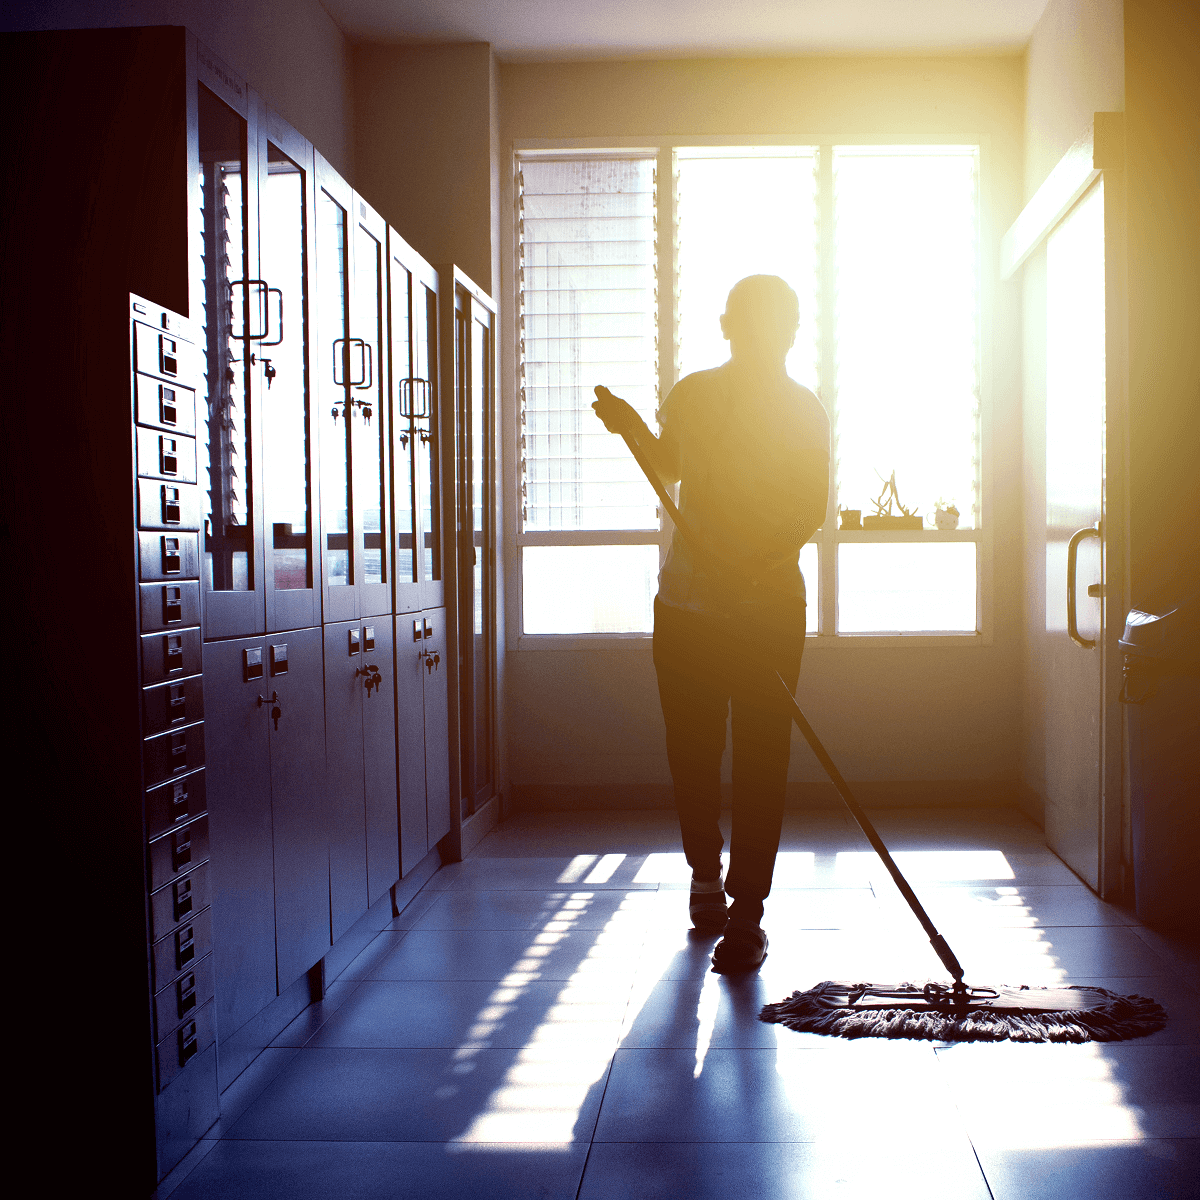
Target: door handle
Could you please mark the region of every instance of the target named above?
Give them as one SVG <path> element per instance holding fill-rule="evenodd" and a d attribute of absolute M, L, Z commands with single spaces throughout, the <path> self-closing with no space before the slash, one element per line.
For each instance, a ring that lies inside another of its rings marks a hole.
<path fill-rule="evenodd" d="M 1078 530 L 1072 536 L 1068 544 L 1067 567 L 1067 627 L 1070 638 L 1083 649 L 1095 649 L 1096 641 L 1084 638 L 1079 634 L 1076 617 L 1077 581 L 1076 583 L 1078 550 L 1081 542 L 1091 537 L 1100 538 L 1101 532 L 1098 525 Z"/>

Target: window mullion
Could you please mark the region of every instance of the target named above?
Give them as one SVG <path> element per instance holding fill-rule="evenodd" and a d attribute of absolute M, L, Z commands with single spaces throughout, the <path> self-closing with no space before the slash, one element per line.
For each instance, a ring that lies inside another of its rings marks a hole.
<path fill-rule="evenodd" d="M 833 179 L 833 149 L 831 145 L 821 145 L 818 152 L 818 289 L 818 332 L 819 396 L 829 416 L 831 429 L 829 488 L 826 519 L 823 525 L 819 558 L 818 613 L 818 633 L 822 636 L 835 636 L 837 631 L 837 550 L 836 533 L 838 520 L 837 473 L 837 429 L 836 280 Z"/>
<path fill-rule="evenodd" d="M 656 340 L 658 392 L 656 398 L 656 412 L 677 380 L 678 356 L 676 315 L 677 311 L 677 172 L 674 147 L 659 148 L 656 168 L 655 223 L 657 325 Z M 674 526 L 660 507 L 660 569 L 665 562 Z"/>

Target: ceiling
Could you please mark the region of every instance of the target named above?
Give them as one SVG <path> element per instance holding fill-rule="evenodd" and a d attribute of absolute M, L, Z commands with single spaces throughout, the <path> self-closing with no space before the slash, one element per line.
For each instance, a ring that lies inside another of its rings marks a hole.
<path fill-rule="evenodd" d="M 1023 49 L 1048 0 L 320 0 L 344 33 L 356 40 L 376 42 L 486 41 L 504 61 L 826 54 L 1006 53 Z"/>

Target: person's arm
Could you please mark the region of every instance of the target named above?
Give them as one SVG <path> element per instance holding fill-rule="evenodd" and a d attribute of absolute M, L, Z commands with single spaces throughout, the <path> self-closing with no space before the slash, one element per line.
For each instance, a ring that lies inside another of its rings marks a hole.
<path fill-rule="evenodd" d="M 663 484 L 669 486 L 679 481 L 681 474 L 681 457 L 677 440 L 669 428 L 664 428 L 662 437 L 656 437 L 633 407 L 600 384 L 594 390 L 597 398 L 592 407 L 609 432 L 620 434 L 628 433 L 645 453 Z"/>

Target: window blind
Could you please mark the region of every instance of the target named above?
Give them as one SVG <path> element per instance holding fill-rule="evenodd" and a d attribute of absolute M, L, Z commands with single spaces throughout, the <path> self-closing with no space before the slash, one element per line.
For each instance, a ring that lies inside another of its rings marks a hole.
<path fill-rule="evenodd" d="M 635 407 L 653 429 L 658 399 L 656 221 L 656 175 L 654 158 L 521 159 L 517 179 L 519 238 L 518 292 L 519 322 L 521 515 L 523 531 L 657 529 L 656 498 L 620 439 L 608 434 L 591 410 L 594 386 L 604 384 Z"/>

